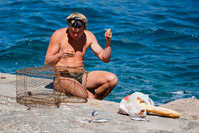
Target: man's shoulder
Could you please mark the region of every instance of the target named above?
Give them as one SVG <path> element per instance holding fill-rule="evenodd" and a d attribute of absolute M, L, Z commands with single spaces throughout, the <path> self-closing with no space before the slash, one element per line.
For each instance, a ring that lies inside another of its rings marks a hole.
<path fill-rule="evenodd" d="M 63 34 L 64 33 L 65 35 L 67 28 L 62 28 L 57 30 L 53 33 L 56 34 Z"/>
<path fill-rule="evenodd" d="M 87 34 L 93 34 L 91 31 L 85 30 L 83 31 Z"/>
<path fill-rule="evenodd" d="M 59 29 L 54 32 L 52 36 L 52 38 L 55 38 L 60 39 L 65 36 L 67 28 L 61 28 L 63 29 Z"/>
<path fill-rule="evenodd" d="M 91 36 L 91 38 L 95 36 L 94 35 L 91 31 L 85 30 L 85 32 L 86 36 L 90 38 Z"/>

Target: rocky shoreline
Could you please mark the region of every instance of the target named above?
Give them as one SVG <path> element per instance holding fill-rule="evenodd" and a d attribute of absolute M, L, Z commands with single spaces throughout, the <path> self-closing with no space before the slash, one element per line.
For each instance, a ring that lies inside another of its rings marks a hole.
<path fill-rule="evenodd" d="M 17 103 L 15 98 L 16 96 L 16 77 L 15 75 L 0 73 L 0 116 L 0 132 L 4 132 L 8 133 L 13 132 L 24 132 L 22 133 L 31 132 L 58 132 L 62 133 L 69 132 L 86 132 L 90 133 L 97 132 L 101 133 L 108 132 L 117 132 L 128 133 L 132 132 L 141 133 L 149 133 L 147 132 L 156 133 L 175 133 L 179 132 L 186 133 L 197 133 L 199 130 L 199 99 L 180 99 L 160 106 L 167 108 L 175 110 L 181 113 L 181 117 L 176 119 L 163 117 L 156 115 L 148 114 L 146 118 L 149 121 L 137 121 L 131 120 L 129 116 L 118 114 L 119 103 L 112 102 L 108 101 L 90 100 L 86 103 L 62 103 L 59 108 L 55 107 L 45 107 L 41 108 L 35 107 L 28 107 Z M 89 121 L 98 118 L 104 118 L 110 121 L 103 123 L 94 123 Z M 99 114 L 95 116 L 92 116 L 92 112 L 95 110 L 99 112 Z"/>

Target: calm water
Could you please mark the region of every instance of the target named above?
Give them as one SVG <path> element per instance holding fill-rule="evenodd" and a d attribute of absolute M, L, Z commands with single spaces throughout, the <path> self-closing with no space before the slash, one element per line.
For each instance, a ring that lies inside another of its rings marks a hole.
<path fill-rule="evenodd" d="M 95 70 L 105 70 L 115 73 L 118 77 L 119 81 L 116 87 L 113 91 L 106 99 L 111 101 L 120 102 L 122 98 L 136 91 L 147 94 L 153 99 L 156 104 L 160 104 L 181 98 L 189 98 L 193 96 L 199 99 L 199 7 L 199 0 L 106 0 L 99 1 L 95 0 L 86 1 L 76 0 L 71 1 L 67 0 L 34 0 L 30 1 L 16 0 L 0 0 L 0 72 L 7 73 L 14 73 L 18 69 L 37 66 L 44 66 L 44 60 L 49 41 L 52 34 L 55 30 L 67 26 L 65 19 L 68 15 L 74 12 L 80 12 L 87 16 L 88 20 L 88 30 L 92 31 L 96 36 L 101 46 L 105 47 L 104 30 L 111 27 L 113 33 L 112 44 L 112 55 L 111 62 L 107 64 L 102 62 L 94 55 L 89 48 L 85 56 L 85 68 L 90 71 Z"/>

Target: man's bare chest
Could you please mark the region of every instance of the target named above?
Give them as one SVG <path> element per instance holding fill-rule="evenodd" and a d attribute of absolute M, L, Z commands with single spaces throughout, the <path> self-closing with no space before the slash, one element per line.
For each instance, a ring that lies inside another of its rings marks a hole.
<path fill-rule="evenodd" d="M 76 41 L 71 41 L 67 39 L 63 39 L 60 44 L 60 50 L 63 50 L 68 49 L 72 51 L 76 54 L 78 53 L 81 54 L 85 54 L 86 51 L 88 47 L 89 46 L 87 41 L 85 40 L 86 41 L 82 40 Z"/>

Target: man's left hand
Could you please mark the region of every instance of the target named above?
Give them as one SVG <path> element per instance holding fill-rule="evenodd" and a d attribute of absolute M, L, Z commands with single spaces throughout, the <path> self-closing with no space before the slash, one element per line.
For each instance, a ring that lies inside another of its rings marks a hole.
<path fill-rule="evenodd" d="M 105 35 L 105 39 L 108 41 L 109 40 L 111 40 L 112 36 L 112 34 L 111 29 L 106 29 Z"/>

